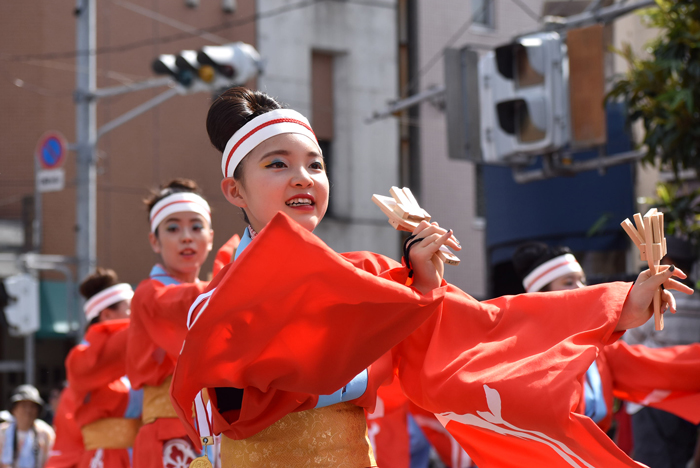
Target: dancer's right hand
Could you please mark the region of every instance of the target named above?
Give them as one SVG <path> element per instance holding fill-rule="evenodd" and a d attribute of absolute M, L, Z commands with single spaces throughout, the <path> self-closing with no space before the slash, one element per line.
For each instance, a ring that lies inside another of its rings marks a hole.
<path fill-rule="evenodd" d="M 435 255 L 441 246 L 445 245 L 456 250 L 461 250 L 461 246 L 453 234 L 452 230 L 446 230 L 440 227 L 437 222 L 431 223 L 422 221 L 412 233 L 417 238 L 422 238 L 422 240 L 411 247 L 409 255 L 409 259 L 414 272 L 414 279 L 413 286 L 423 294 L 427 294 L 441 285 L 444 272 L 444 263 Z"/>

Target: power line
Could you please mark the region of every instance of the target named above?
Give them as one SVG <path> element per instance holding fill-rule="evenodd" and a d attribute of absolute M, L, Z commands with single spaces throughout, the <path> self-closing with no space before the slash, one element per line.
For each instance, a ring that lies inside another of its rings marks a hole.
<path fill-rule="evenodd" d="M 538 15 L 525 4 L 520 0 L 512 0 L 513 3 L 534 20 L 538 22 L 541 20 L 541 17 Z"/>
<path fill-rule="evenodd" d="M 168 43 L 192 37 L 193 35 L 200 36 L 204 34 L 217 32 L 276 16 L 293 11 L 302 9 L 316 4 L 323 3 L 355 4 L 380 8 L 395 9 L 393 3 L 375 0 L 304 0 L 297 3 L 276 8 L 265 12 L 257 13 L 238 20 L 229 21 L 210 27 L 162 37 L 146 39 L 120 45 L 95 48 L 93 51 L 85 50 L 81 51 L 75 50 L 51 53 L 7 56 L 2 60 L 20 62 L 40 59 L 62 59 L 94 54 L 99 55 L 109 53 L 120 53 L 147 46 Z"/>
<path fill-rule="evenodd" d="M 431 59 L 426 62 L 413 79 L 411 79 L 406 89 L 409 94 L 416 84 L 417 80 L 421 78 L 442 58 L 445 48 L 451 47 L 466 31 L 482 13 L 484 13 L 488 7 L 490 1 L 484 1 L 479 9 L 473 13 L 471 17 L 456 31 Z M 512 0 L 513 3 L 521 9 L 529 16 L 538 22 L 542 19 L 520 0 Z"/>
<path fill-rule="evenodd" d="M 416 82 L 421 78 L 442 58 L 445 48 L 451 47 L 464 33 L 473 23 L 477 17 L 483 13 L 487 6 L 488 2 L 484 1 L 480 9 L 474 12 L 467 20 L 448 40 L 438 51 L 437 53 L 433 55 L 409 82 L 406 89 L 409 94 L 415 94 L 411 92 L 418 83 Z"/>

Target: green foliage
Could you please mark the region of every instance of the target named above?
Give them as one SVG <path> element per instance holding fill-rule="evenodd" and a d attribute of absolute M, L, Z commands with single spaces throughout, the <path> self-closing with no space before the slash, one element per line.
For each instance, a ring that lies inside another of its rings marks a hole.
<path fill-rule="evenodd" d="M 659 183 L 657 186 L 657 198 L 655 201 L 655 206 L 664 213 L 664 220 L 666 227 L 666 234 L 676 236 L 689 240 L 696 246 L 700 246 L 700 188 L 692 189 L 686 184 L 680 183 Z"/>
<path fill-rule="evenodd" d="M 649 59 L 642 59 L 635 56 L 628 44 L 622 51 L 616 51 L 629 62 L 631 69 L 626 78 L 617 82 L 606 99 L 622 99 L 627 103 L 629 121 L 642 120 L 645 132 L 644 144 L 649 148 L 643 162 L 655 164 L 657 156 L 661 166 L 673 170 L 677 176 L 679 169 L 694 168 L 700 173 L 700 100 L 700 0 L 657 0 L 659 7 L 643 11 L 642 15 L 648 26 L 661 29 L 660 36 L 648 45 Z"/>

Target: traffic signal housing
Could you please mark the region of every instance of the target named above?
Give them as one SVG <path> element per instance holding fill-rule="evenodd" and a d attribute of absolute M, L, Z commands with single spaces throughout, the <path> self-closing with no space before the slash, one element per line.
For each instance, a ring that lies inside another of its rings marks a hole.
<path fill-rule="evenodd" d="M 499 47 L 485 55 L 479 62 L 480 103 L 485 116 L 481 122 L 481 136 L 484 162 L 505 163 L 517 160 L 519 156 L 530 156 L 553 152 L 565 147 L 570 140 L 568 78 L 568 62 L 564 44 L 558 33 L 548 32 L 521 37 L 512 43 Z"/>
<path fill-rule="evenodd" d="M 39 299 L 39 282 L 35 277 L 30 274 L 24 273 L 5 278 L 2 282 L 3 284 L 1 297 L 3 304 L 4 314 L 8 327 L 9 334 L 12 336 L 25 336 L 38 331 L 40 324 Z"/>
<path fill-rule="evenodd" d="M 170 76 L 184 88 L 193 91 L 216 90 L 244 84 L 263 70 L 263 63 L 257 50 L 251 45 L 241 42 L 236 42 L 219 46 L 205 46 L 199 51 L 185 50 L 176 55 L 172 54 L 161 54 L 152 64 L 153 71 L 157 74 Z"/>

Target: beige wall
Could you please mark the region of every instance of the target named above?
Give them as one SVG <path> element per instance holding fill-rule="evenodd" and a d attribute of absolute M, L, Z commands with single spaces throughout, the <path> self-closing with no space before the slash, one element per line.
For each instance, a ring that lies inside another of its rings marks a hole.
<path fill-rule="evenodd" d="M 453 229 L 464 249 L 457 255 L 463 260 L 458 267 L 447 266 L 445 274 L 447 280 L 475 297 L 485 297 L 487 286 L 486 255 L 484 241 L 484 223 L 476 214 L 476 168 L 471 162 L 452 160 L 448 158 L 445 112 L 430 102 L 421 104 L 419 121 L 420 139 L 421 203 L 440 225 Z M 494 28 L 490 29 L 476 25 L 464 28 L 465 23 L 473 16 L 472 1 L 449 0 L 441 3 L 439 9 L 432 0 L 421 0 L 419 4 L 418 70 L 424 70 L 419 79 L 421 91 L 431 86 L 444 84 L 444 64 L 441 56 L 437 61 L 433 60 L 448 44 L 452 47 L 459 48 L 469 44 L 480 50 L 489 49 L 508 42 L 517 34 L 537 30 L 538 24 L 512 2 L 495 0 Z M 528 8 L 537 13 L 541 12 L 543 2 L 539 0 L 525 1 Z M 455 37 L 456 31 L 464 31 L 459 37 Z"/>

